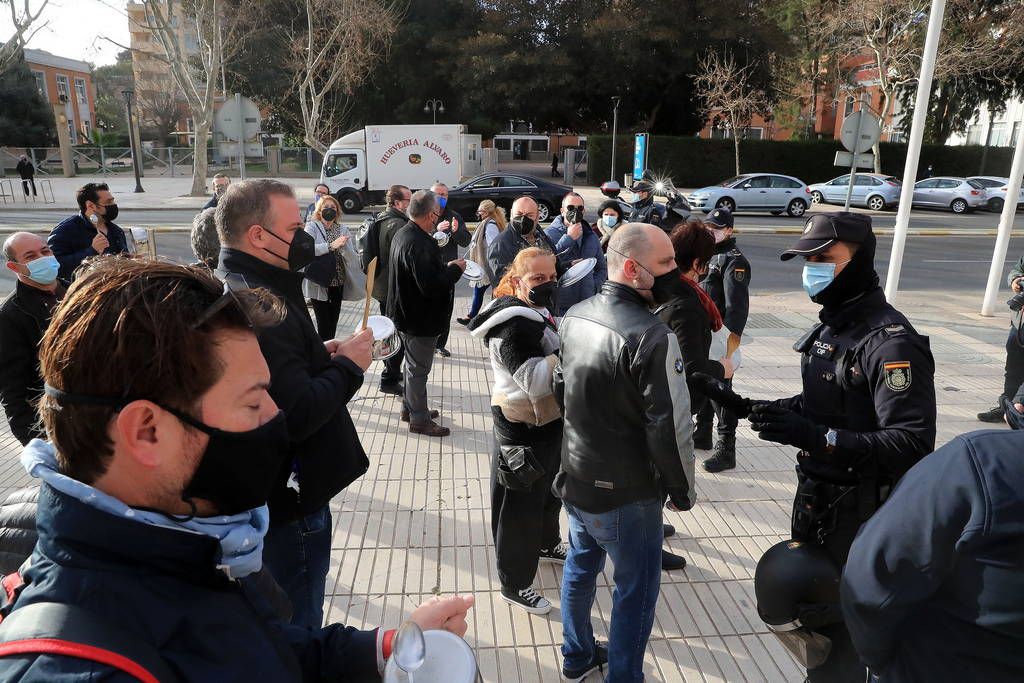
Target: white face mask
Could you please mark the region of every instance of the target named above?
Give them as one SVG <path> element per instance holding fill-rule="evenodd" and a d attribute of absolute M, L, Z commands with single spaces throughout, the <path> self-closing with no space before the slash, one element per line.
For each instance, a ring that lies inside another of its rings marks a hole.
<path fill-rule="evenodd" d="M 724 230 L 716 229 L 712 228 L 711 231 L 714 237 L 715 244 L 719 244 L 727 239 L 726 234 Z"/>
<path fill-rule="evenodd" d="M 602 221 L 606 227 L 611 228 L 615 226 L 619 222 L 618 215 L 602 215 Z"/>

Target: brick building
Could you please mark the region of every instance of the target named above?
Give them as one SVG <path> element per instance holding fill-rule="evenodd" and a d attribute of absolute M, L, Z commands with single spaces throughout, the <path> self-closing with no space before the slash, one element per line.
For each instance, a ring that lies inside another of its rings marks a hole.
<path fill-rule="evenodd" d="M 43 50 L 24 49 L 25 60 L 36 81 L 39 92 L 51 105 L 58 105 L 63 107 L 72 144 L 86 144 L 96 121 L 95 106 L 95 95 L 92 80 L 92 66 L 86 62 L 58 56 Z"/>

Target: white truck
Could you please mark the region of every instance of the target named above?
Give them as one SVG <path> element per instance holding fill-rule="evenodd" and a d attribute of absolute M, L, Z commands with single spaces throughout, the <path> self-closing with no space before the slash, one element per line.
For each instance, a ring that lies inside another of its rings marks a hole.
<path fill-rule="evenodd" d="M 481 136 L 466 133 L 464 124 L 439 124 L 435 125 L 392 125 L 370 126 L 346 135 L 333 142 L 324 157 L 320 182 L 327 185 L 338 199 L 345 213 L 358 213 L 363 206 L 383 204 L 386 190 L 394 184 L 403 184 L 414 190 L 428 188 L 438 181 L 454 187 L 465 178 L 479 174 L 481 170 Z"/>

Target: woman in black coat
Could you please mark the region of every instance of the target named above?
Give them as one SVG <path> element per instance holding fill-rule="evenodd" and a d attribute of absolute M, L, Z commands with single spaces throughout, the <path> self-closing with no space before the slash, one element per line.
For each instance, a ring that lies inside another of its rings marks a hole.
<path fill-rule="evenodd" d="M 714 236 L 698 221 L 688 221 L 677 226 L 670 235 L 676 254 L 676 262 L 682 274 L 676 295 L 667 303 L 658 308 L 656 312 L 660 319 L 667 324 L 677 337 L 685 365 L 687 378 L 691 378 L 699 371 L 720 380 L 724 379 L 727 370 L 722 363 L 708 358 L 712 340 L 712 332 L 722 328 L 722 317 L 715 304 L 698 284 L 714 252 Z M 691 401 L 691 414 L 697 414 L 707 400 L 699 385 L 692 381 L 688 381 Z"/>

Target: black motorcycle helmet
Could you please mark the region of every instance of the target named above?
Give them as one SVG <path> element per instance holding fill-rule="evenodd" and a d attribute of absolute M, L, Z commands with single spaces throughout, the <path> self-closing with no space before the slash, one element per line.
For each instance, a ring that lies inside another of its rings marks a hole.
<path fill-rule="evenodd" d="M 796 540 L 789 540 L 773 545 L 760 559 L 755 571 L 754 585 L 758 614 L 785 646 L 808 668 L 814 668 L 824 662 L 831 648 L 831 640 L 814 631 L 828 625 L 841 622 L 840 601 L 840 573 L 835 564 L 820 546 Z"/>

